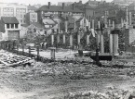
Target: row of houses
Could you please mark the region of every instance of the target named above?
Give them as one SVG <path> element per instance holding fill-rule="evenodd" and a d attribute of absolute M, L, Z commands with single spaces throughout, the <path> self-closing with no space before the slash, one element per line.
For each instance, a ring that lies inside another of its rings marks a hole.
<path fill-rule="evenodd" d="M 0 30 L 1 38 L 2 42 L 4 40 L 16 40 L 16 39 L 28 37 L 31 38 L 30 36 L 33 35 L 33 36 L 38 34 L 43 35 L 47 35 L 52 33 L 52 29 L 55 31 L 59 30 L 60 33 L 64 33 L 67 26 L 67 32 L 75 30 L 80 27 L 84 27 L 89 25 L 89 21 L 84 15 L 83 11 L 75 7 L 74 4 L 70 6 L 65 6 L 63 2 L 62 6 L 57 6 L 51 5 L 50 1 L 48 4 L 48 5 L 43 6 L 39 8 L 36 12 L 30 12 L 25 15 L 25 19 L 26 21 L 24 24 L 20 23 L 17 17 L 9 16 L 11 17 L 1 17 Z M 8 20 L 10 21 L 5 21 Z M 18 27 L 17 25 L 18 23 Z"/>
<path fill-rule="evenodd" d="M 107 3 L 105 1 L 101 1 L 100 3 L 96 1 L 92 1 L 90 0 L 86 3 L 84 4 L 83 5 L 81 1 L 77 3 L 74 3 L 70 5 L 66 6 L 65 3 L 61 3 L 63 4 L 57 6 L 55 5 L 51 5 L 50 1 L 49 3 L 48 1 L 48 5 L 46 5 L 39 7 L 36 11 L 34 8 L 32 9 L 27 13 L 23 13 L 25 9 L 17 10 L 17 7 L 16 10 L 21 12 L 16 13 L 14 12 L 15 10 L 13 10 L 13 13 L 14 15 L 9 16 L 5 16 L 1 15 L 0 30 L 0 40 L 12 40 L 20 38 L 28 37 L 31 38 L 29 34 L 34 35 L 40 34 L 41 35 L 47 35 L 52 33 L 52 29 L 60 33 L 71 32 L 79 30 L 80 28 L 84 28 L 92 26 L 91 25 L 90 21 L 91 21 L 97 17 L 101 17 L 107 15 L 115 15 L 117 12 L 118 8 L 119 7 L 113 4 Z M 15 16 L 19 13 L 24 14 L 23 16 L 25 22 L 22 23 L 18 17 Z M 95 6 L 91 6 L 91 4 L 90 2 L 92 2 L 92 4 L 95 4 Z M 8 22 L 4 20 L 9 20 Z M 9 10 L 8 8 L 7 12 Z M 17 25 L 18 23 L 18 27 Z"/>

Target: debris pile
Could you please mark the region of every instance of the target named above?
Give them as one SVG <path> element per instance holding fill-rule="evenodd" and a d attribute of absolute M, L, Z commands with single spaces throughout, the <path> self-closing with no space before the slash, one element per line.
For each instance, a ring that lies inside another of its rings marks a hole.
<path fill-rule="evenodd" d="M 14 66 L 22 64 L 31 64 L 28 62 L 32 59 L 24 56 L 22 56 L 13 54 L 3 50 L 1 50 L 0 53 L 0 62 L 7 66 Z"/>

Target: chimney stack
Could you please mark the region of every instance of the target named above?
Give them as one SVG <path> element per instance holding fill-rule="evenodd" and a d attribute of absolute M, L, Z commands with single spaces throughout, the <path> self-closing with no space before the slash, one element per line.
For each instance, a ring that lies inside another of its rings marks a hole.
<path fill-rule="evenodd" d="M 62 9 L 66 8 L 65 7 L 65 3 L 62 3 Z"/>
<path fill-rule="evenodd" d="M 48 10 L 50 8 L 51 4 L 52 3 L 48 2 Z"/>

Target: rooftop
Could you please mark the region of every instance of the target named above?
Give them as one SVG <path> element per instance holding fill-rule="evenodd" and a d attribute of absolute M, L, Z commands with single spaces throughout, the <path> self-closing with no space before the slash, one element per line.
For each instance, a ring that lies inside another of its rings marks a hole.
<path fill-rule="evenodd" d="M 82 13 L 83 11 L 73 6 L 72 7 L 70 6 L 63 6 L 65 7 L 52 5 L 49 6 L 45 5 L 41 7 L 36 11 L 44 11 L 55 12 L 53 11 L 58 12 L 78 12 Z"/>
<path fill-rule="evenodd" d="M 9 23 L 10 24 L 14 23 L 15 24 L 19 24 L 19 23 L 16 17 L 1 17 L 2 22 L 6 23 L 5 24 Z"/>
<path fill-rule="evenodd" d="M 28 10 L 32 10 L 36 11 L 38 9 L 34 6 L 29 5 L 28 8 Z"/>

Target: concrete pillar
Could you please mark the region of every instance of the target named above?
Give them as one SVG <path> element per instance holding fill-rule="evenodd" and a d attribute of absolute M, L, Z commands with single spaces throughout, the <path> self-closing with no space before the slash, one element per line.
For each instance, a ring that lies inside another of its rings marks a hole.
<path fill-rule="evenodd" d="M 132 25 L 132 14 L 133 13 L 129 12 L 129 25 Z"/>
<path fill-rule="evenodd" d="M 100 24 L 100 21 L 98 21 L 98 30 L 97 37 L 97 41 L 98 47 L 100 45 L 101 41 L 101 33 L 100 26 L 101 28 Z"/>
<path fill-rule="evenodd" d="M 71 33 L 70 36 L 70 46 L 73 46 L 73 37 Z"/>
<path fill-rule="evenodd" d="M 78 40 L 78 45 L 80 45 L 80 34 L 79 33 L 77 38 Z"/>
<path fill-rule="evenodd" d="M 94 30 L 94 20 L 92 20 L 92 27 Z"/>
<path fill-rule="evenodd" d="M 109 44 L 110 46 L 109 45 L 110 49 L 110 54 L 114 53 L 113 52 L 113 38 L 111 33 L 108 35 L 110 36 L 109 39 Z"/>
<path fill-rule="evenodd" d="M 129 20 L 128 11 L 128 7 L 126 10 L 126 21 L 128 24 Z"/>
<path fill-rule="evenodd" d="M 67 43 L 66 42 L 65 34 L 63 34 L 63 44 Z"/>
<path fill-rule="evenodd" d="M 65 24 L 65 31 L 67 34 L 68 28 L 68 23 L 66 19 Z"/>
<path fill-rule="evenodd" d="M 104 53 L 104 37 L 102 33 L 101 34 L 101 53 Z"/>
<path fill-rule="evenodd" d="M 124 21 L 121 17 L 121 27 L 124 27 Z"/>
<path fill-rule="evenodd" d="M 118 42 L 119 44 L 118 39 L 118 34 L 116 33 L 114 34 L 113 35 L 113 53 L 115 56 L 119 55 L 118 50 L 119 46 L 118 48 Z"/>
<path fill-rule="evenodd" d="M 53 47 L 54 44 L 54 34 L 52 34 L 51 37 L 51 43 Z"/>
<path fill-rule="evenodd" d="M 55 48 L 51 48 L 51 59 L 54 60 L 55 60 L 55 51 L 56 49 Z"/>
<path fill-rule="evenodd" d="M 86 44 L 89 45 L 90 41 L 90 35 L 88 34 L 86 38 Z"/>

